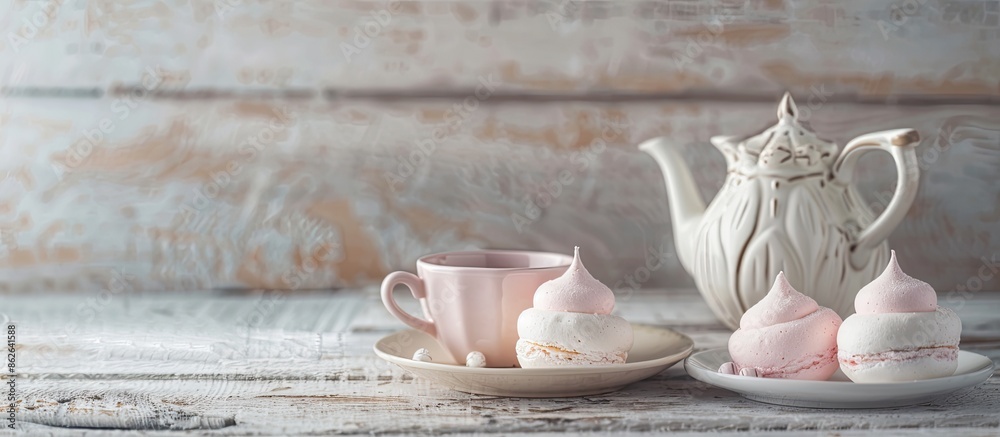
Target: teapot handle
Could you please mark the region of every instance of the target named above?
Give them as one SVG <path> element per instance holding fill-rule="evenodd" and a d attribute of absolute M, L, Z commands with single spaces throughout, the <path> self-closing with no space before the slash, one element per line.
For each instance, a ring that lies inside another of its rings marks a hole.
<path fill-rule="evenodd" d="M 897 175 L 896 190 L 884 211 L 868 226 L 859 233 L 856 243 L 852 248 L 852 263 L 856 265 L 864 260 L 868 252 L 887 238 L 892 231 L 903 219 L 916 196 L 919 180 L 919 168 L 916 157 L 915 146 L 920 140 L 919 134 L 914 129 L 898 129 L 862 135 L 850 141 L 833 165 L 833 175 L 840 184 L 849 184 L 858 158 L 867 151 L 878 150 L 889 152 L 895 160 Z"/>

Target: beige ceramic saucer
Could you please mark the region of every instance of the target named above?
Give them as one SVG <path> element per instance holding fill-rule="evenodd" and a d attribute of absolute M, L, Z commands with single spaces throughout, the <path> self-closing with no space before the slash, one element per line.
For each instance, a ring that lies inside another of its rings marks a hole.
<path fill-rule="evenodd" d="M 634 330 L 634 344 L 625 364 L 618 365 L 536 369 L 508 368 L 472 368 L 458 365 L 452 362 L 438 362 L 438 357 L 447 357 L 446 353 L 432 337 L 420 331 L 412 330 L 402 331 L 386 336 L 374 344 L 374 351 L 378 356 L 417 376 L 455 390 L 469 393 L 510 397 L 566 397 L 590 395 L 610 392 L 657 374 L 687 357 L 693 351 L 693 341 L 686 336 L 670 329 L 641 325 L 632 325 Z M 418 348 L 427 348 L 436 362 L 421 362 L 410 359 Z"/>
<path fill-rule="evenodd" d="M 685 361 L 685 368 L 689 375 L 696 379 L 718 387 L 736 392 L 749 399 L 765 403 L 790 406 L 820 408 L 883 408 L 904 406 L 930 402 L 956 391 L 972 387 L 986 381 L 993 374 L 995 367 L 993 361 L 982 355 L 966 351 L 959 351 L 957 371 L 952 376 L 916 381 L 884 383 L 853 383 L 838 370 L 829 381 L 813 381 L 760 378 L 717 373 L 717 369 L 725 362 L 731 361 L 726 347 L 698 352 Z"/>

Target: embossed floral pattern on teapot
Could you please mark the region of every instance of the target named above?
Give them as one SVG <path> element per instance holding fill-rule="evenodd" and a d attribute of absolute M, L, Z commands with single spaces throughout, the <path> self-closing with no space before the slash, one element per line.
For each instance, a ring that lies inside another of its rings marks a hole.
<path fill-rule="evenodd" d="M 765 295 L 778 272 L 783 271 L 792 286 L 845 317 L 853 312 L 853 301 L 858 290 L 877 276 L 889 260 L 887 237 L 903 218 L 916 196 L 919 174 L 914 150 L 920 136 L 910 128 L 866 134 L 850 141 L 839 154 L 837 145 L 819 138 L 797 118 L 798 110 L 787 92 L 779 104 L 777 124 L 751 137 L 716 136 L 710 140 L 725 156 L 728 170 L 726 182 L 706 209 L 680 152 L 663 138 L 649 139 L 638 147 L 653 156 L 665 176 L 679 261 L 695 279 L 697 287 L 716 315 L 730 328 L 737 328 L 742 314 Z M 896 161 L 897 189 L 884 212 L 877 217 L 865 204 L 851 181 L 856 160 L 867 150 L 887 150 Z"/>

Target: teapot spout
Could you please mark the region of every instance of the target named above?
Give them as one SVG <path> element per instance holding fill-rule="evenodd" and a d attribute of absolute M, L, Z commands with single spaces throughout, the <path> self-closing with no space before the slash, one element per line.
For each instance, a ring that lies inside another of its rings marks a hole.
<path fill-rule="evenodd" d="M 671 220 L 678 257 L 679 261 L 686 270 L 691 271 L 691 261 L 694 253 L 695 231 L 700 223 L 706 207 L 688 167 L 677 149 L 671 146 L 664 137 L 647 140 L 638 146 L 640 150 L 652 156 L 662 171 L 670 205 Z"/>

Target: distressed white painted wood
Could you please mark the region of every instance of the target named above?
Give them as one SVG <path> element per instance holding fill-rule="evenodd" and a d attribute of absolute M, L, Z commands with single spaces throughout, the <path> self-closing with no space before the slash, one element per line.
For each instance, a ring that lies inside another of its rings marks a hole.
<path fill-rule="evenodd" d="M 25 94 L 64 95 L 77 91 L 99 93 L 122 84 L 134 85 L 148 68 L 159 68 L 190 84 L 189 94 L 206 97 L 223 96 L 270 89 L 314 96 L 326 86 L 336 91 L 414 91 L 472 89 L 483 75 L 495 74 L 513 89 L 529 92 L 697 92 L 765 96 L 789 89 L 801 94 L 821 92 L 866 96 L 959 96 L 982 99 L 997 98 L 1000 48 L 1000 12 L 996 0 L 699 1 L 493 0 L 279 0 L 140 0 L 125 2 L 82 0 L 13 1 L 10 13 L 0 16 L 0 26 L 9 30 L 0 41 L 0 85 Z"/>
<path fill-rule="evenodd" d="M 99 288 L 125 277 L 133 289 L 176 290 L 225 287 L 302 289 L 369 285 L 425 253 L 474 246 L 568 251 L 572 242 L 615 261 L 593 267 L 594 274 L 612 284 L 629 278 L 651 249 L 674 253 L 658 170 L 633 147 L 651 136 L 668 135 L 694 162 L 702 194 L 711 195 L 722 179 L 721 157 L 705 143 L 712 134 L 748 134 L 773 121 L 775 99 L 791 89 L 821 134 L 841 142 L 861 132 L 900 127 L 915 127 L 926 138 L 918 151 L 923 174 L 919 196 L 890 244 L 911 253 L 902 267 L 926 272 L 925 278 L 941 290 L 972 287 L 983 258 L 1000 256 L 1000 187 L 1000 115 L 1000 3 L 995 0 L 700 1 L 510 0 L 136 0 L 128 2 L 85 0 L 16 0 L 0 18 L 0 156 L 0 293 Z M 877 210 L 887 203 L 893 180 L 884 157 L 865 159 L 859 185 Z M 675 260 L 667 260 L 646 285 L 687 287 L 692 283 Z M 485 81 L 499 84 L 487 102 L 472 98 Z M 624 134 L 604 137 L 602 130 L 612 122 L 627 122 Z M 277 123 L 275 109 L 295 110 L 288 124 Z M 423 148 L 439 129 L 447 130 L 430 153 Z M 563 171 L 571 171 L 574 182 L 560 186 Z M 604 138 L 606 153 L 591 147 Z M 904 103 L 887 107 L 862 103 Z"/>
<path fill-rule="evenodd" d="M 97 293 L 5 296 L 0 304 L 1 318 L 17 323 L 21 430 L 60 436 L 78 434 L 83 426 L 144 430 L 154 436 L 175 431 L 216 429 L 218 435 L 258 435 L 336 433 L 489 433 L 584 432 L 641 433 L 655 431 L 706 432 L 771 432 L 792 436 L 833 432 L 843 435 L 922 435 L 937 427 L 963 435 L 992 435 L 1000 429 L 1000 381 L 995 377 L 979 387 L 915 407 L 862 411 L 805 409 L 758 404 L 689 378 L 679 366 L 616 393 L 573 399 L 504 399 L 453 392 L 415 378 L 375 357 L 370 348 L 377 338 L 404 327 L 384 311 L 373 287 L 332 292 L 252 293 L 195 292 L 170 295 L 125 293 L 102 300 Z M 670 326 L 693 337 L 698 349 L 724 346 L 729 334 L 692 290 L 646 290 L 618 296 L 618 313 L 635 322 Z M 962 347 L 1000 360 L 1000 293 L 980 293 L 961 298 L 940 297 L 943 304 L 956 309 L 964 321 Z M 401 293 L 400 301 L 412 306 L 416 303 Z"/>
<path fill-rule="evenodd" d="M 453 110 L 458 99 L 370 102 L 203 100 L 142 99 L 128 114 L 117 111 L 114 99 L 61 99 L 15 98 L 0 102 L 0 294 L 52 290 L 120 289 L 177 290 L 228 287 L 302 289 L 377 284 L 389 271 L 413 268 L 415 259 L 422 254 L 473 247 L 567 251 L 576 244 L 603 260 L 590 270 L 609 285 L 688 286 L 692 282 L 677 262 L 661 170 L 635 146 L 650 137 L 666 136 L 674 147 L 682 148 L 703 196 L 712 197 L 725 178 L 724 158 L 707 141 L 714 134 L 751 134 L 775 122 L 776 94 L 770 103 L 683 102 L 475 102 L 474 109 Z M 1000 269 L 969 284 L 988 258 L 1000 263 L 1000 106 L 899 106 L 823 104 L 801 95 L 799 109 L 821 136 L 842 144 L 860 133 L 903 127 L 916 128 L 924 138 L 917 150 L 921 176 L 917 198 L 889 245 L 905 254 L 900 263 L 941 290 L 998 288 Z M 860 161 L 856 180 L 863 197 L 876 212 L 888 204 L 896 178 L 890 156 L 874 153 Z M 652 273 L 637 271 L 643 265 L 659 265 Z M 292 114 L 287 123 L 278 119 L 284 110 Z"/>

